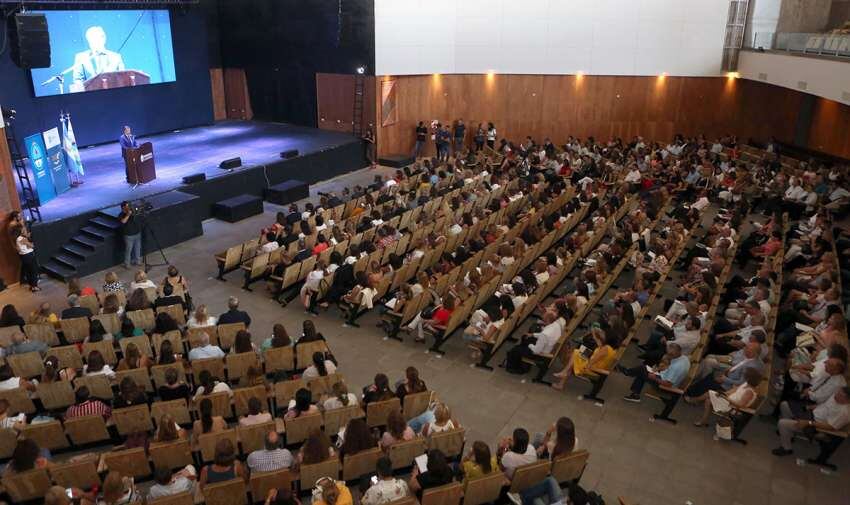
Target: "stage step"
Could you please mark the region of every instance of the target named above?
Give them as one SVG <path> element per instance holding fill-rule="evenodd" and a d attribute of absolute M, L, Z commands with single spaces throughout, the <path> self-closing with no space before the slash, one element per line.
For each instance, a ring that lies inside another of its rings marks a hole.
<path fill-rule="evenodd" d="M 81 229 L 81 232 L 93 238 L 102 242 L 113 235 L 112 232 L 106 231 L 102 228 L 97 227 L 93 226 L 86 226 Z"/>
<path fill-rule="evenodd" d="M 76 271 L 81 264 L 85 261 L 68 254 L 61 253 L 54 256 L 52 259 L 65 266 Z"/>
<path fill-rule="evenodd" d="M 52 259 L 43 267 L 47 274 L 53 277 L 64 281 L 77 276 L 77 271 L 57 262 Z"/>
<path fill-rule="evenodd" d="M 93 251 L 101 244 L 101 241 L 92 238 L 86 235 L 80 234 L 71 237 L 71 243 L 77 245 L 82 248 L 87 248 Z"/>
<path fill-rule="evenodd" d="M 73 242 L 67 244 L 62 247 L 62 252 L 73 257 L 79 258 L 80 260 L 84 261 L 91 255 L 95 254 L 95 251 L 87 247 L 79 245 Z"/>
<path fill-rule="evenodd" d="M 105 228 L 112 231 L 116 231 L 116 232 L 120 229 L 121 225 L 120 221 L 110 216 L 103 214 L 101 214 L 89 220 L 89 223 Z"/>

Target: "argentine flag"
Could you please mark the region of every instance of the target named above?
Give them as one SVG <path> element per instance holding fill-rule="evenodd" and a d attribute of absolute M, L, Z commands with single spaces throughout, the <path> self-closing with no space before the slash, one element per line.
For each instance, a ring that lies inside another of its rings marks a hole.
<path fill-rule="evenodd" d="M 73 129 L 70 118 L 70 114 L 65 113 L 60 115 L 60 120 L 62 127 L 62 134 L 63 148 L 66 160 L 66 165 L 70 171 L 78 176 L 84 176 L 84 171 L 75 138 Z"/>

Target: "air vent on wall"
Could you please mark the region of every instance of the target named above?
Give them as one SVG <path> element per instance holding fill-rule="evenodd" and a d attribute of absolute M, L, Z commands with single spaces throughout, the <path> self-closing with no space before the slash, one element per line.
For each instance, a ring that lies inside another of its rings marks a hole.
<path fill-rule="evenodd" d="M 758 76 L 759 80 L 767 81 L 767 74 L 765 73 L 759 73 Z"/>
<path fill-rule="evenodd" d="M 843 91 L 842 94 L 842 100 L 846 101 L 850 101 L 850 92 L 846 91 Z"/>
<path fill-rule="evenodd" d="M 797 85 L 798 89 L 802 90 L 806 90 L 807 88 L 807 82 L 805 81 L 798 81 Z"/>

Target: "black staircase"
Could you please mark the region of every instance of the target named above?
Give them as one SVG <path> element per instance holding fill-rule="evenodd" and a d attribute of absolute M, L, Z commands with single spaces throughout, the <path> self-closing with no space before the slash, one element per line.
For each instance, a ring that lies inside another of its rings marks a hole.
<path fill-rule="evenodd" d="M 91 218 L 85 226 L 64 245 L 60 251 L 49 260 L 43 268 L 51 276 L 64 281 L 74 277 L 81 277 L 113 266 L 116 262 L 116 249 L 115 245 L 119 239 L 120 231 L 120 223 L 117 218 L 117 208 L 101 210 L 95 217 Z"/>
<path fill-rule="evenodd" d="M 24 158 L 21 154 L 14 130 L 13 123 L 10 121 L 6 128 L 4 128 L 12 162 L 15 168 L 21 188 L 22 204 L 29 214 L 29 222 L 41 221 L 41 216 L 37 198 L 32 186 L 28 172 L 24 163 Z"/>
<path fill-rule="evenodd" d="M 353 108 L 352 131 L 355 136 L 360 137 L 363 135 L 363 121 L 364 99 L 365 75 L 357 72 L 354 76 L 354 103 Z"/>

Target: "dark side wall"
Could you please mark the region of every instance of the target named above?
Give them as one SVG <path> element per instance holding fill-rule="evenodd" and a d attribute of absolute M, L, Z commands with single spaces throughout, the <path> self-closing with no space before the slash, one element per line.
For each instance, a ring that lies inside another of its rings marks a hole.
<path fill-rule="evenodd" d="M 17 110 L 16 131 L 20 141 L 25 136 L 58 126 L 59 110 L 70 111 L 78 144 L 84 146 L 116 140 L 123 124 L 132 125 L 136 133 L 141 135 L 212 123 L 213 119 L 210 79 L 210 44 L 207 33 L 217 27 L 209 27 L 204 6 L 198 5 L 187 9 L 175 9 L 171 11 L 172 35 L 177 81 L 169 83 L 58 96 L 34 98 L 29 72 L 14 65 L 7 50 L 0 57 L 0 105 Z M 211 33 L 213 40 L 218 36 Z"/>
<path fill-rule="evenodd" d="M 367 74 L 374 75 L 374 0 L 218 0 L 218 11 L 222 61 L 224 67 L 244 68 L 246 72 L 252 108 L 257 119 L 280 121 L 315 127 L 317 105 L 316 72 L 352 74 L 359 65 L 367 66 Z"/>

